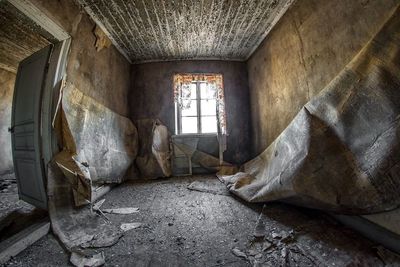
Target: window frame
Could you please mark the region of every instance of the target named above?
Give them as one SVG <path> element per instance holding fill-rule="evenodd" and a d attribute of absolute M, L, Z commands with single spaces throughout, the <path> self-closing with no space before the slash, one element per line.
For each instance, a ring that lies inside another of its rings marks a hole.
<path fill-rule="evenodd" d="M 207 82 L 205 81 L 193 81 L 192 84 L 196 84 L 196 98 L 191 98 L 191 100 L 196 100 L 197 111 L 197 115 L 194 115 L 182 116 L 182 110 L 178 103 L 175 103 L 176 125 L 177 129 L 176 134 L 179 135 L 217 135 L 218 133 L 219 123 L 218 116 L 217 103 L 215 107 L 216 111 L 215 115 L 202 115 L 201 108 L 201 100 L 207 100 L 207 98 L 202 98 L 201 94 L 200 85 L 200 84 L 204 83 L 207 84 Z M 193 117 L 197 118 L 197 132 L 195 133 L 182 133 L 182 118 L 185 117 Z M 215 117 L 216 119 L 216 132 L 207 133 L 203 133 L 202 130 L 202 123 L 201 121 L 202 117 Z M 215 101 L 217 101 L 217 98 L 214 98 Z"/>

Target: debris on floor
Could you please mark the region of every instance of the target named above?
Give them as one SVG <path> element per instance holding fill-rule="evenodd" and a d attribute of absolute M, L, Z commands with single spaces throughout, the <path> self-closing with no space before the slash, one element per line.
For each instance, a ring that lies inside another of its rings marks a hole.
<path fill-rule="evenodd" d="M 125 223 L 121 224 L 120 229 L 121 227 L 121 230 L 125 232 L 139 227 L 142 226 L 142 223 L 139 223 L 135 222 L 133 223 Z"/>
<path fill-rule="evenodd" d="M 247 260 L 248 258 L 246 254 L 238 248 L 236 247 L 232 249 L 232 252 L 235 256 L 243 258 Z"/>
<path fill-rule="evenodd" d="M 282 212 L 273 205 L 264 205 L 261 213 L 258 218 L 253 236 L 254 238 L 241 245 L 244 249 L 240 250 L 236 248 L 232 251 L 236 256 L 245 258 L 254 266 L 354 266 L 382 266 L 382 263 L 373 251 L 373 246 L 371 243 L 369 248 L 363 246 L 353 239 L 354 234 L 348 229 L 333 228 L 331 223 L 317 213 L 312 216 L 308 216 L 300 211 L 289 211 L 288 215 L 279 214 Z M 386 258 L 389 263 L 394 262 L 399 266 L 400 259 L 391 256 L 396 254 L 381 248 L 378 252 L 380 258 Z M 314 211 L 308 211 L 312 214 Z"/>
<path fill-rule="evenodd" d="M 101 209 L 101 207 L 104 203 L 106 199 L 101 199 L 92 206 L 92 209 L 97 212 L 103 216 L 108 220 L 106 221 L 110 221 L 109 219 L 104 213 L 116 214 L 125 215 L 131 214 L 139 212 L 139 208 L 133 208 L 131 207 L 121 208 Z M 120 229 L 124 232 L 140 227 L 143 223 L 139 223 L 135 222 L 136 223 L 123 223 L 120 225 Z"/>
<path fill-rule="evenodd" d="M 75 252 L 78 250 L 84 254 L 92 248 L 102 248 L 109 247 L 117 243 L 123 235 L 123 231 L 119 229 L 119 227 L 103 217 L 93 213 L 89 206 L 79 207 L 74 207 L 74 200 L 72 192 L 72 187 L 69 183 L 65 181 L 60 169 L 53 163 L 48 167 L 48 175 L 49 213 L 52 225 L 52 229 L 54 233 L 60 240 L 68 251 Z M 100 207 L 105 201 L 101 200 L 94 205 L 93 210 L 101 211 Z M 77 254 L 72 258 L 77 260 Z"/>
<path fill-rule="evenodd" d="M 261 238 L 265 236 L 266 235 L 266 231 L 264 223 L 264 219 L 263 218 L 264 214 L 262 211 L 257 221 L 257 222 L 253 235 L 257 238 Z M 263 209 L 265 207 L 264 205 Z"/>
<path fill-rule="evenodd" d="M 215 179 L 215 182 L 211 183 L 208 180 L 207 182 L 203 181 L 195 181 L 190 184 L 186 187 L 190 190 L 208 193 L 215 194 L 230 196 L 231 195 L 228 189 L 217 179 Z"/>
<path fill-rule="evenodd" d="M 137 208 L 129 207 L 119 208 L 101 209 L 101 206 L 104 204 L 105 200 L 106 199 L 102 199 L 98 201 L 92 206 L 93 211 L 95 211 L 100 213 L 103 215 L 104 215 L 103 213 L 119 214 L 123 215 L 135 213 L 139 212 L 139 209 Z"/>
<path fill-rule="evenodd" d="M 107 266 L 124 266 L 128 262 L 138 266 L 229 266 L 233 267 L 252 266 L 368 266 L 381 267 L 386 266 L 381 257 L 389 264 L 400 266 L 400 262 L 385 255 L 377 256 L 376 244 L 364 238 L 352 230 L 337 223 L 319 211 L 300 208 L 278 203 L 271 203 L 266 205 L 243 202 L 235 198 L 216 194 L 189 191 L 187 187 L 193 180 L 214 183 L 216 177 L 210 176 L 174 177 L 167 180 L 134 181 L 118 186 L 107 194 L 107 199 L 101 208 L 109 208 L 122 206 L 127 203 L 133 203 L 141 212 L 125 215 L 109 215 L 110 222 L 106 222 L 101 216 L 92 213 L 100 222 L 115 225 L 123 232 L 120 226 L 125 223 L 143 223 L 141 226 L 126 232 L 115 245 L 105 248 L 93 249 L 76 246 L 72 251 L 81 253 L 89 257 L 103 251 Z M 50 234 L 13 259 L 13 266 L 22 267 L 27 261 L 32 266 L 41 265 L 44 253 L 48 259 L 48 265 L 65 265 L 68 260 L 65 253 L 60 253 L 59 249 L 52 249 L 48 247 L 56 247 L 54 239 Z M 72 225 L 73 230 L 77 233 L 76 226 Z M 98 234 L 97 230 L 90 234 Z"/>
<path fill-rule="evenodd" d="M 130 214 L 139 212 L 139 210 L 138 208 L 134 208 L 128 207 L 126 208 L 119 208 L 105 209 L 101 210 L 105 213 L 120 214 Z"/>
<path fill-rule="evenodd" d="M 33 212 L 35 209 L 35 207 L 19 199 L 18 193 L 18 189 L 16 181 L 15 174 L 13 173 L 6 174 L 0 175 L 0 221 L 14 213 L 19 212 L 17 213 L 27 214 Z M 1 222 L 0 225 L 1 227 Z"/>
<path fill-rule="evenodd" d="M 16 184 L 16 180 L 14 176 L 15 175 L 2 175 L 0 178 L 0 193 L 5 193 L 9 192 L 10 187 L 14 184 Z"/>
<path fill-rule="evenodd" d="M 95 203 L 93 204 L 92 209 L 95 211 L 99 211 L 102 205 L 104 204 L 105 200 L 106 199 L 102 199 L 100 200 L 99 200 Z"/>
<path fill-rule="evenodd" d="M 105 264 L 105 259 L 103 251 L 99 253 L 91 256 L 86 256 L 80 253 L 74 252 L 71 253 L 70 261 L 74 266 L 79 267 L 96 267 L 101 266 Z"/>

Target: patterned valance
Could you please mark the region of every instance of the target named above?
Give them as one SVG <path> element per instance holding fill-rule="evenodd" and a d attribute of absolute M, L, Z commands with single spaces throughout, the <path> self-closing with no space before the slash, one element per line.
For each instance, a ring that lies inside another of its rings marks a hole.
<path fill-rule="evenodd" d="M 215 98 L 217 102 L 218 126 L 219 135 L 220 134 L 226 135 L 226 120 L 224 98 L 223 82 L 223 78 L 221 74 L 197 74 L 189 73 L 185 74 L 178 74 L 174 75 L 174 99 L 177 104 L 183 109 L 191 107 L 186 104 L 190 103 L 191 95 L 190 85 L 194 82 L 206 82 L 211 90 L 209 91 L 215 92 Z"/>

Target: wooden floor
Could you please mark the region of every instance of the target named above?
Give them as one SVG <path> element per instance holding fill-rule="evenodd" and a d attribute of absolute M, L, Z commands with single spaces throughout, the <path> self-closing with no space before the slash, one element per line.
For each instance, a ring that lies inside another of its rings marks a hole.
<path fill-rule="evenodd" d="M 141 212 L 127 215 L 106 214 L 114 224 L 134 222 L 144 223 L 141 227 L 128 231 L 115 246 L 103 249 L 106 259 L 106 266 L 384 266 L 383 260 L 379 258 L 373 243 L 331 220 L 322 213 L 277 203 L 265 205 L 264 210 L 262 204 L 247 204 L 226 193 L 224 186 L 213 176 L 194 176 L 151 181 L 128 182 L 117 187 L 105 196 L 106 201 L 101 208 L 138 207 Z M 50 233 L 9 262 L 8 266 L 69 266 L 68 255 Z M 187 188 L 194 181 L 198 181 L 197 185 L 203 185 L 207 192 L 194 191 Z M 264 234 L 260 237 L 253 236 L 256 226 L 263 228 Z"/>

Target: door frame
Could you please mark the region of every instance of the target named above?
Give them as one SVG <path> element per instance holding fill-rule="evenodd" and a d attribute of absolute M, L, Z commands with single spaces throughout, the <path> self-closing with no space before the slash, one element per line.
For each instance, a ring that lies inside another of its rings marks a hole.
<path fill-rule="evenodd" d="M 59 152 L 57 137 L 52 124 L 56 111 L 56 107 L 65 78 L 68 53 L 70 47 L 71 39 L 69 38 L 54 45 L 52 53 L 50 56 L 48 70 L 46 79 L 42 94 L 41 123 L 42 157 L 44 161 L 44 166 L 46 166 L 51 160 L 54 155 Z M 45 172 L 47 175 L 47 168 Z"/>
<path fill-rule="evenodd" d="M 47 167 L 52 158 L 59 150 L 56 133 L 52 125 L 53 118 L 56 111 L 56 107 L 60 95 L 60 91 L 64 83 L 66 76 L 66 70 L 71 43 L 71 37 L 66 31 L 28 0 L 8 0 L 10 4 L 11 4 L 34 22 L 40 26 L 55 38 L 58 42 L 53 44 L 53 48 L 49 58 L 48 67 L 41 95 L 40 126 L 40 160 L 42 161 L 44 168 L 44 174 L 46 177 L 42 177 L 45 187 L 47 184 Z"/>

